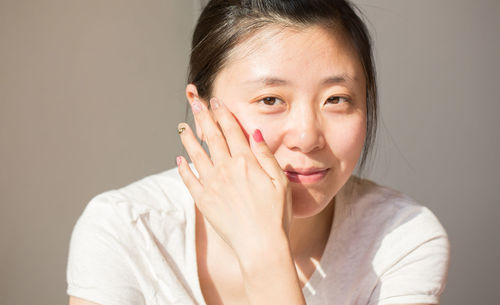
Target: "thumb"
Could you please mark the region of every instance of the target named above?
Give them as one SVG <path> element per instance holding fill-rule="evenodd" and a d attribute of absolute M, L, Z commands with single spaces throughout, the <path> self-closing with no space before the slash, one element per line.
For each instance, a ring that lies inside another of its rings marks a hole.
<path fill-rule="evenodd" d="M 273 180 L 277 180 L 283 182 L 287 179 L 282 170 L 274 155 L 270 150 L 264 139 L 260 130 L 256 129 L 253 133 L 251 138 L 251 148 L 256 158 L 260 165 L 264 170 Z"/>

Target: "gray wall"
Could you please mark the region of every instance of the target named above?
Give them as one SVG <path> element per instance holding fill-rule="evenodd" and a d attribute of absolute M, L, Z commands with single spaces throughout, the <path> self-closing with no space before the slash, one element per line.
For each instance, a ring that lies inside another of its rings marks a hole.
<path fill-rule="evenodd" d="M 178 0 L 137 1 L 133 0 L 78 1 L 58 0 L 0 0 L 0 203 L 0 304 L 67 304 L 65 273 L 69 241 L 72 228 L 87 202 L 95 195 L 108 189 L 119 187 L 145 176 L 173 166 L 175 158 L 180 151 L 176 126 L 184 117 L 184 87 L 191 32 L 195 15 L 192 1 Z"/>
<path fill-rule="evenodd" d="M 372 1 L 356 1 L 372 23 L 380 88 L 381 122 L 376 165 L 371 176 L 378 182 L 392 186 L 403 191 L 427 206 L 436 214 L 449 234 L 452 250 L 448 285 L 442 299 L 442 305 L 473 304 L 498 304 L 497 278 L 500 273 L 500 224 L 497 219 L 500 215 L 500 119 L 500 93 L 500 0 L 468 1 L 464 0 Z"/>
<path fill-rule="evenodd" d="M 181 152 L 175 129 L 176 124 L 184 119 L 184 85 L 190 33 L 197 12 L 191 0 L 131 1 L 0 0 L 0 304 L 66 304 L 65 271 L 68 245 L 72 227 L 86 204 L 94 195 L 174 166 L 174 157 Z M 443 305 L 469 304 L 473 303 L 494 304 L 496 274 L 500 274 L 499 225 L 495 218 L 500 216 L 500 149 L 499 142 L 500 122 L 496 117 L 500 112 L 499 78 L 500 64 L 500 2 L 495 0 L 466 1 L 438 0 L 392 1 L 356 1 L 370 21 L 375 41 L 380 88 L 381 122 L 374 168 L 369 177 L 407 193 L 433 210 L 449 233 L 452 246 L 452 256 L 448 286 L 441 301 Z"/>

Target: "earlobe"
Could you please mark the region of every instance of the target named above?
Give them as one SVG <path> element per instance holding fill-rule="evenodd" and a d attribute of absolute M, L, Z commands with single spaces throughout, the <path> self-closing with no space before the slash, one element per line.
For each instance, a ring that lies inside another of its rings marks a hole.
<path fill-rule="evenodd" d="M 206 103 L 199 97 L 198 92 L 196 86 L 193 84 L 188 84 L 186 87 L 186 96 L 190 105 L 192 105 L 191 104 L 195 98 L 198 99 L 204 103 Z M 203 133 L 200 126 L 195 117 L 194 119 L 195 123 L 195 127 L 196 133 L 199 139 L 203 141 Z"/>

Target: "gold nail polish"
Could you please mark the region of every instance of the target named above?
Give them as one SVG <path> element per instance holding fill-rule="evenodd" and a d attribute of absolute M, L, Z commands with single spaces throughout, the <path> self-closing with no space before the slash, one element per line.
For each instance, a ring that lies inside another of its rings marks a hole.
<path fill-rule="evenodd" d="M 186 123 L 182 122 L 180 123 L 179 123 L 177 127 L 177 131 L 179 135 L 186 130 L 187 126 Z"/>

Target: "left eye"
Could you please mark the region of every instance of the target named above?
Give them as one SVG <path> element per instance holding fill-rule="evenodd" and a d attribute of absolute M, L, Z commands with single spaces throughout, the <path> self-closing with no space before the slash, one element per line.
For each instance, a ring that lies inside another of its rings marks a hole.
<path fill-rule="evenodd" d="M 349 99 L 345 98 L 347 97 L 335 96 L 330 96 L 326 101 L 326 103 L 335 104 L 340 104 L 344 103 L 349 102 Z"/>
<path fill-rule="evenodd" d="M 283 103 L 283 101 L 278 98 L 274 97 L 266 97 L 258 101 L 268 106 L 274 106 L 276 104 Z"/>

